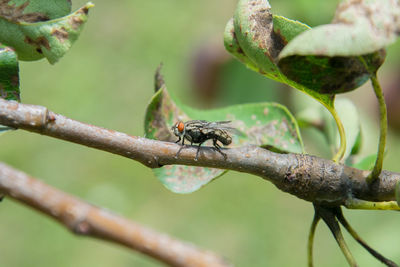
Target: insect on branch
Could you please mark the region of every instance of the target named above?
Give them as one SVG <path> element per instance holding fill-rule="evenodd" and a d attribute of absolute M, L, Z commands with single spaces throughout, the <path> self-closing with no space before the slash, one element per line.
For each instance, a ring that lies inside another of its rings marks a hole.
<path fill-rule="evenodd" d="M 198 148 L 196 154 L 195 160 L 197 161 L 201 145 L 208 140 L 212 140 L 214 149 L 220 153 L 226 161 L 227 155 L 221 151 L 221 146 L 216 142 L 220 141 L 223 145 L 228 145 L 232 143 L 232 137 L 230 136 L 230 132 L 238 131 L 236 129 L 228 125 L 232 121 L 224 121 L 210 122 L 203 120 L 192 120 L 185 122 L 180 121 L 175 124 L 171 129 L 175 135 L 179 138 L 175 143 L 179 143 L 182 139 L 182 147 L 178 151 L 175 157 L 178 157 L 185 144 L 184 143 L 185 139 L 189 141 L 193 146 L 193 143 L 198 144 Z"/>

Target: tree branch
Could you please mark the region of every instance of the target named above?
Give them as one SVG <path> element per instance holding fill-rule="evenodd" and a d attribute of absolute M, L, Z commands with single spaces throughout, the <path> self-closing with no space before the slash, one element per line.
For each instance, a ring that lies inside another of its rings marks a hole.
<path fill-rule="evenodd" d="M 308 201 L 330 206 L 346 205 L 349 199 L 359 199 L 367 201 L 395 201 L 395 183 L 400 180 L 400 174 L 383 170 L 378 180 L 369 185 L 365 182 L 369 172 L 334 163 L 333 161 L 304 154 L 278 154 L 256 146 L 246 146 L 223 150 L 227 156 L 226 160 L 212 148 L 202 147 L 200 151 L 199 160 L 195 160 L 197 146 L 184 148 L 178 157 L 174 157 L 181 146 L 177 144 L 137 137 L 87 124 L 70 119 L 50 111 L 41 106 L 22 104 L 17 102 L 0 99 L 0 124 L 30 131 L 84 145 L 116 154 L 136 160 L 151 168 L 155 168 L 171 164 L 190 165 L 226 169 L 253 174 L 270 181 L 283 191 Z"/>
<path fill-rule="evenodd" d="M 35 179 L 0 162 L 0 192 L 5 194 L 29 206 L 34 208 L 55 219 L 65 226 L 75 234 L 93 237 L 116 243 L 148 255 L 172 266 L 216 266 L 223 267 L 232 266 L 220 257 L 209 251 L 203 251 L 190 244 L 172 238 L 164 234 L 159 233 L 100 208 L 88 204 L 76 198 L 49 186 Z"/>

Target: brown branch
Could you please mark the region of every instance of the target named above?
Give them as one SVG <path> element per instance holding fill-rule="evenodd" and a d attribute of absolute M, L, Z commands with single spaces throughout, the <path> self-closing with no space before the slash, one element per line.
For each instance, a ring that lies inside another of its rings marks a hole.
<path fill-rule="evenodd" d="M 364 181 L 369 172 L 334 163 L 333 161 L 308 155 L 294 154 L 279 154 L 254 146 L 246 146 L 223 150 L 227 156 L 226 160 L 212 148 L 201 148 L 199 160 L 195 161 L 196 147 L 190 147 L 183 149 L 178 158 L 174 157 L 181 146 L 177 144 L 137 137 L 87 124 L 70 119 L 50 111 L 44 107 L 24 104 L 20 104 L 14 101 L 7 101 L 0 99 L 0 124 L 22 129 L 61 139 L 99 149 L 133 159 L 151 168 L 156 168 L 164 165 L 177 164 L 219 168 L 232 170 L 254 174 L 272 182 L 280 189 L 308 201 L 325 205 L 345 205 L 348 198 L 355 198 L 370 201 L 390 201 L 395 200 L 395 186 L 400 177 L 399 173 L 383 171 L 380 176 L 371 186 Z"/>
<path fill-rule="evenodd" d="M 204 251 L 197 248 L 194 245 L 177 240 L 116 215 L 106 210 L 88 204 L 61 191 L 51 187 L 35 179 L 0 162 L 0 192 L 4 193 L 12 198 L 28 205 L 55 219 L 65 226 L 75 234 L 93 237 L 119 244 L 148 255 L 172 266 L 231 266 L 220 257 L 209 251 Z"/>

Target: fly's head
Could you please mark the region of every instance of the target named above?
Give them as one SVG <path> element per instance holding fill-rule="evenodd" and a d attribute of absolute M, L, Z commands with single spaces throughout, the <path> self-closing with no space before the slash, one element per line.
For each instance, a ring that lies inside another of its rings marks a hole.
<path fill-rule="evenodd" d="M 180 137 L 184 137 L 185 133 L 185 125 L 182 121 L 178 121 L 171 129 L 175 135 L 175 136 Z"/>

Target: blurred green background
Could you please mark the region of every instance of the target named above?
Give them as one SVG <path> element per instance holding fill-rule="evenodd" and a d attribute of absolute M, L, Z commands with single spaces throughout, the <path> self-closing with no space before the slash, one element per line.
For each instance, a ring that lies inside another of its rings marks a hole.
<path fill-rule="evenodd" d="M 146 106 L 152 96 L 154 71 L 160 62 L 164 63 L 163 72 L 168 88 L 184 102 L 197 107 L 213 107 L 248 101 L 278 101 L 288 105 L 294 113 L 306 101 L 303 96 L 247 70 L 244 66 L 233 60 L 223 51 L 222 36 L 225 25 L 234 12 L 237 0 L 201 1 L 157 0 L 147 1 L 114 1 L 94 0 L 96 7 L 90 10 L 90 18 L 80 38 L 69 53 L 52 67 L 45 61 L 21 63 L 22 102 L 46 106 L 56 112 L 77 120 L 143 137 L 143 120 Z M 306 266 L 306 241 L 313 213 L 312 205 L 276 189 L 272 184 L 254 176 L 231 172 L 195 193 L 188 195 L 180 195 L 169 192 L 155 179 L 151 170 L 134 161 L 114 155 L 21 130 L 2 135 L 0 139 L 0 159 L 51 185 L 99 206 L 105 207 L 134 221 L 223 255 L 237 266 Z M 162 266 L 157 261 L 113 244 L 87 238 L 74 236 L 54 221 L 6 197 L 0 205 L 0 266 L 22 267 L 29 266 Z M 400 239 L 400 216 L 392 212 L 353 211 L 345 210 L 345 214 L 356 230 L 376 249 L 396 262 L 400 262 L 398 243 Z M 337 1 L 302 0 L 296 1 L 270 0 L 274 12 L 306 23 L 312 26 L 329 22 L 333 16 Z M 377 111 L 372 89 L 368 85 L 346 95 L 354 100 L 363 118 L 364 154 L 375 152 L 377 143 Z M 346 266 L 346 262 L 325 225 L 321 224 L 317 231 L 315 246 L 315 266 Z M 399 68 L 400 48 L 398 44 L 389 48 L 387 61 L 379 73 L 385 90 L 400 91 L 395 87 Z M 398 160 L 400 145 L 399 137 L 393 129 L 390 134 L 385 169 L 400 171 Z M 323 138 L 310 129 L 304 132 L 306 147 L 310 153 L 329 157 L 323 143 Z M 360 266 L 381 266 L 346 234 L 349 245 Z M 85 1 L 74 1 L 75 10 Z"/>

